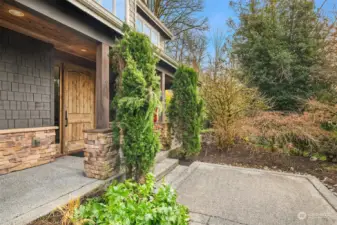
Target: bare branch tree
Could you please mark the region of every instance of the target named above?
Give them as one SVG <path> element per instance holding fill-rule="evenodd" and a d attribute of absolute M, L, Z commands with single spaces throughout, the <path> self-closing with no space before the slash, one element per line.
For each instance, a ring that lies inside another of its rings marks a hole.
<path fill-rule="evenodd" d="M 200 16 L 200 14 L 204 9 L 204 0 L 152 0 L 151 6 L 154 13 L 173 33 L 175 37 L 174 40 L 167 44 L 167 50 L 170 55 L 178 61 L 184 63 L 193 64 L 192 61 L 200 66 L 206 47 L 206 40 L 203 33 L 208 29 L 208 21 L 206 17 Z"/>

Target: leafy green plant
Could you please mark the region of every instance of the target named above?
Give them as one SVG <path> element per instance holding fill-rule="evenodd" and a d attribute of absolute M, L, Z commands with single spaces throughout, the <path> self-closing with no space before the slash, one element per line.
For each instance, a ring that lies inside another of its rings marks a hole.
<path fill-rule="evenodd" d="M 160 147 L 158 135 L 154 130 L 153 116 L 156 108 L 160 106 L 159 78 L 156 74 L 156 65 L 157 61 L 151 41 L 144 35 L 126 28 L 125 29 L 125 35 L 117 44 L 111 53 L 111 58 L 116 68 L 119 68 L 118 89 L 113 104 L 116 108 L 116 120 L 114 126 L 115 139 L 120 141 L 121 146 L 125 159 L 128 177 L 133 178 L 140 182 L 144 182 L 144 176 L 153 166 L 155 155 L 159 151 Z"/>
<path fill-rule="evenodd" d="M 199 153 L 201 148 L 200 139 L 200 132 L 202 124 L 202 117 L 201 113 L 202 109 L 202 101 L 199 96 L 197 88 L 198 76 L 196 72 L 191 68 L 184 66 L 180 66 L 177 70 L 174 76 L 173 84 L 172 88 L 173 92 L 173 97 L 169 106 L 168 113 L 169 120 L 172 125 L 173 130 L 178 140 L 182 142 L 182 148 L 184 151 L 184 157 L 192 156 Z"/>
<path fill-rule="evenodd" d="M 125 181 L 124 183 L 114 184 L 110 186 L 105 194 L 100 198 L 91 199 L 86 203 L 78 208 L 75 213 L 75 218 L 82 221 L 86 219 L 88 225 L 108 225 L 112 224 L 117 225 L 188 225 L 188 209 L 184 206 L 177 203 L 177 196 L 175 191 L 168 185 L 162 185 L 156 192 L 154 191 L 155 183 L 155 179 L 152 174 L 148 174 L 146 178 L 145 184 L 140 184 L 130 181 Z"/>

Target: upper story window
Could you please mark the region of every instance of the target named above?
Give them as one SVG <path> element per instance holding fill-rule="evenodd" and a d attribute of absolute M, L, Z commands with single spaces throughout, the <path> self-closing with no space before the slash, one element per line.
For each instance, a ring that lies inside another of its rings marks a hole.
<path fill-rule="evenodd" d="M 144 2 L 151 11 L 154 12 L 155 4 L 155 0 L 142 0 L 142 2 Z"/>
<path fill-rule="evenodd" d="M 124 21 L 126 21 L 126 0 L 94 0 L 97 2 L 107 10 L 113 14 L 121 20 Z"/>
<path fill-rule="evenodd" d="M 157 31 L 152 27 L 145 21 L 139 17 L 137 17 L 136 22 L 136 29 L 138 32 L 143 33 L 149 37 L 152 43 L 158 47 L 160 47 L 160 43 L 159 38 L 160 40 L 159 32 Z"/>

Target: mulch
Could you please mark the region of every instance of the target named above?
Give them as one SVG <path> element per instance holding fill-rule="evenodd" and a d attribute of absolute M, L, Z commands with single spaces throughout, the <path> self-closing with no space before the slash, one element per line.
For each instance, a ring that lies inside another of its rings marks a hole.
<path fill-rule="evenodd" d="M 234 166 L 254 168 L 295 173 L 310 174 L 324 181 L 325 184 L 332 186 L 337 184 L 337 163 L 335 163 L 324 161 L 311 161 L 310 158 L 301 156 L 296 156 L 278 152 L 272 152 L 268 150 L 255 147 L 242 143 L 234 145 L 232 148 L 224 150 L 218 149 L 215 143 L 206 139 L 202 143 L 202 149 L 199 155 L 189 160 L 179 162 L 184 165 L 189 165 L 194 161 L 198 161 L 210 163 L 231 165 Z M 337 187 L 334 187 L 336 192 L 337 191 Z"/>

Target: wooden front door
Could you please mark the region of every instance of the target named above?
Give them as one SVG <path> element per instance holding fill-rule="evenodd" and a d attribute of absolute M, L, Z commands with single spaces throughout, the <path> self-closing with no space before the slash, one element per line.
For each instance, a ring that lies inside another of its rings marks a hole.
<path fill-rule="evenodd" d="M 63 98 L 64 122 L 63 126 L 64 130 L 63 137 L 63 154 L 69 154 L 83 150 L 84 146 L 84 137 L 83 130 L 87 129 L 91 129 L 95 127 L 94 120 L 95 109 L 94 105 L 95 93 L 94 87 L 95 81 L 94 72 L 76 66 L 68 65 L 64 66 Z"/>

